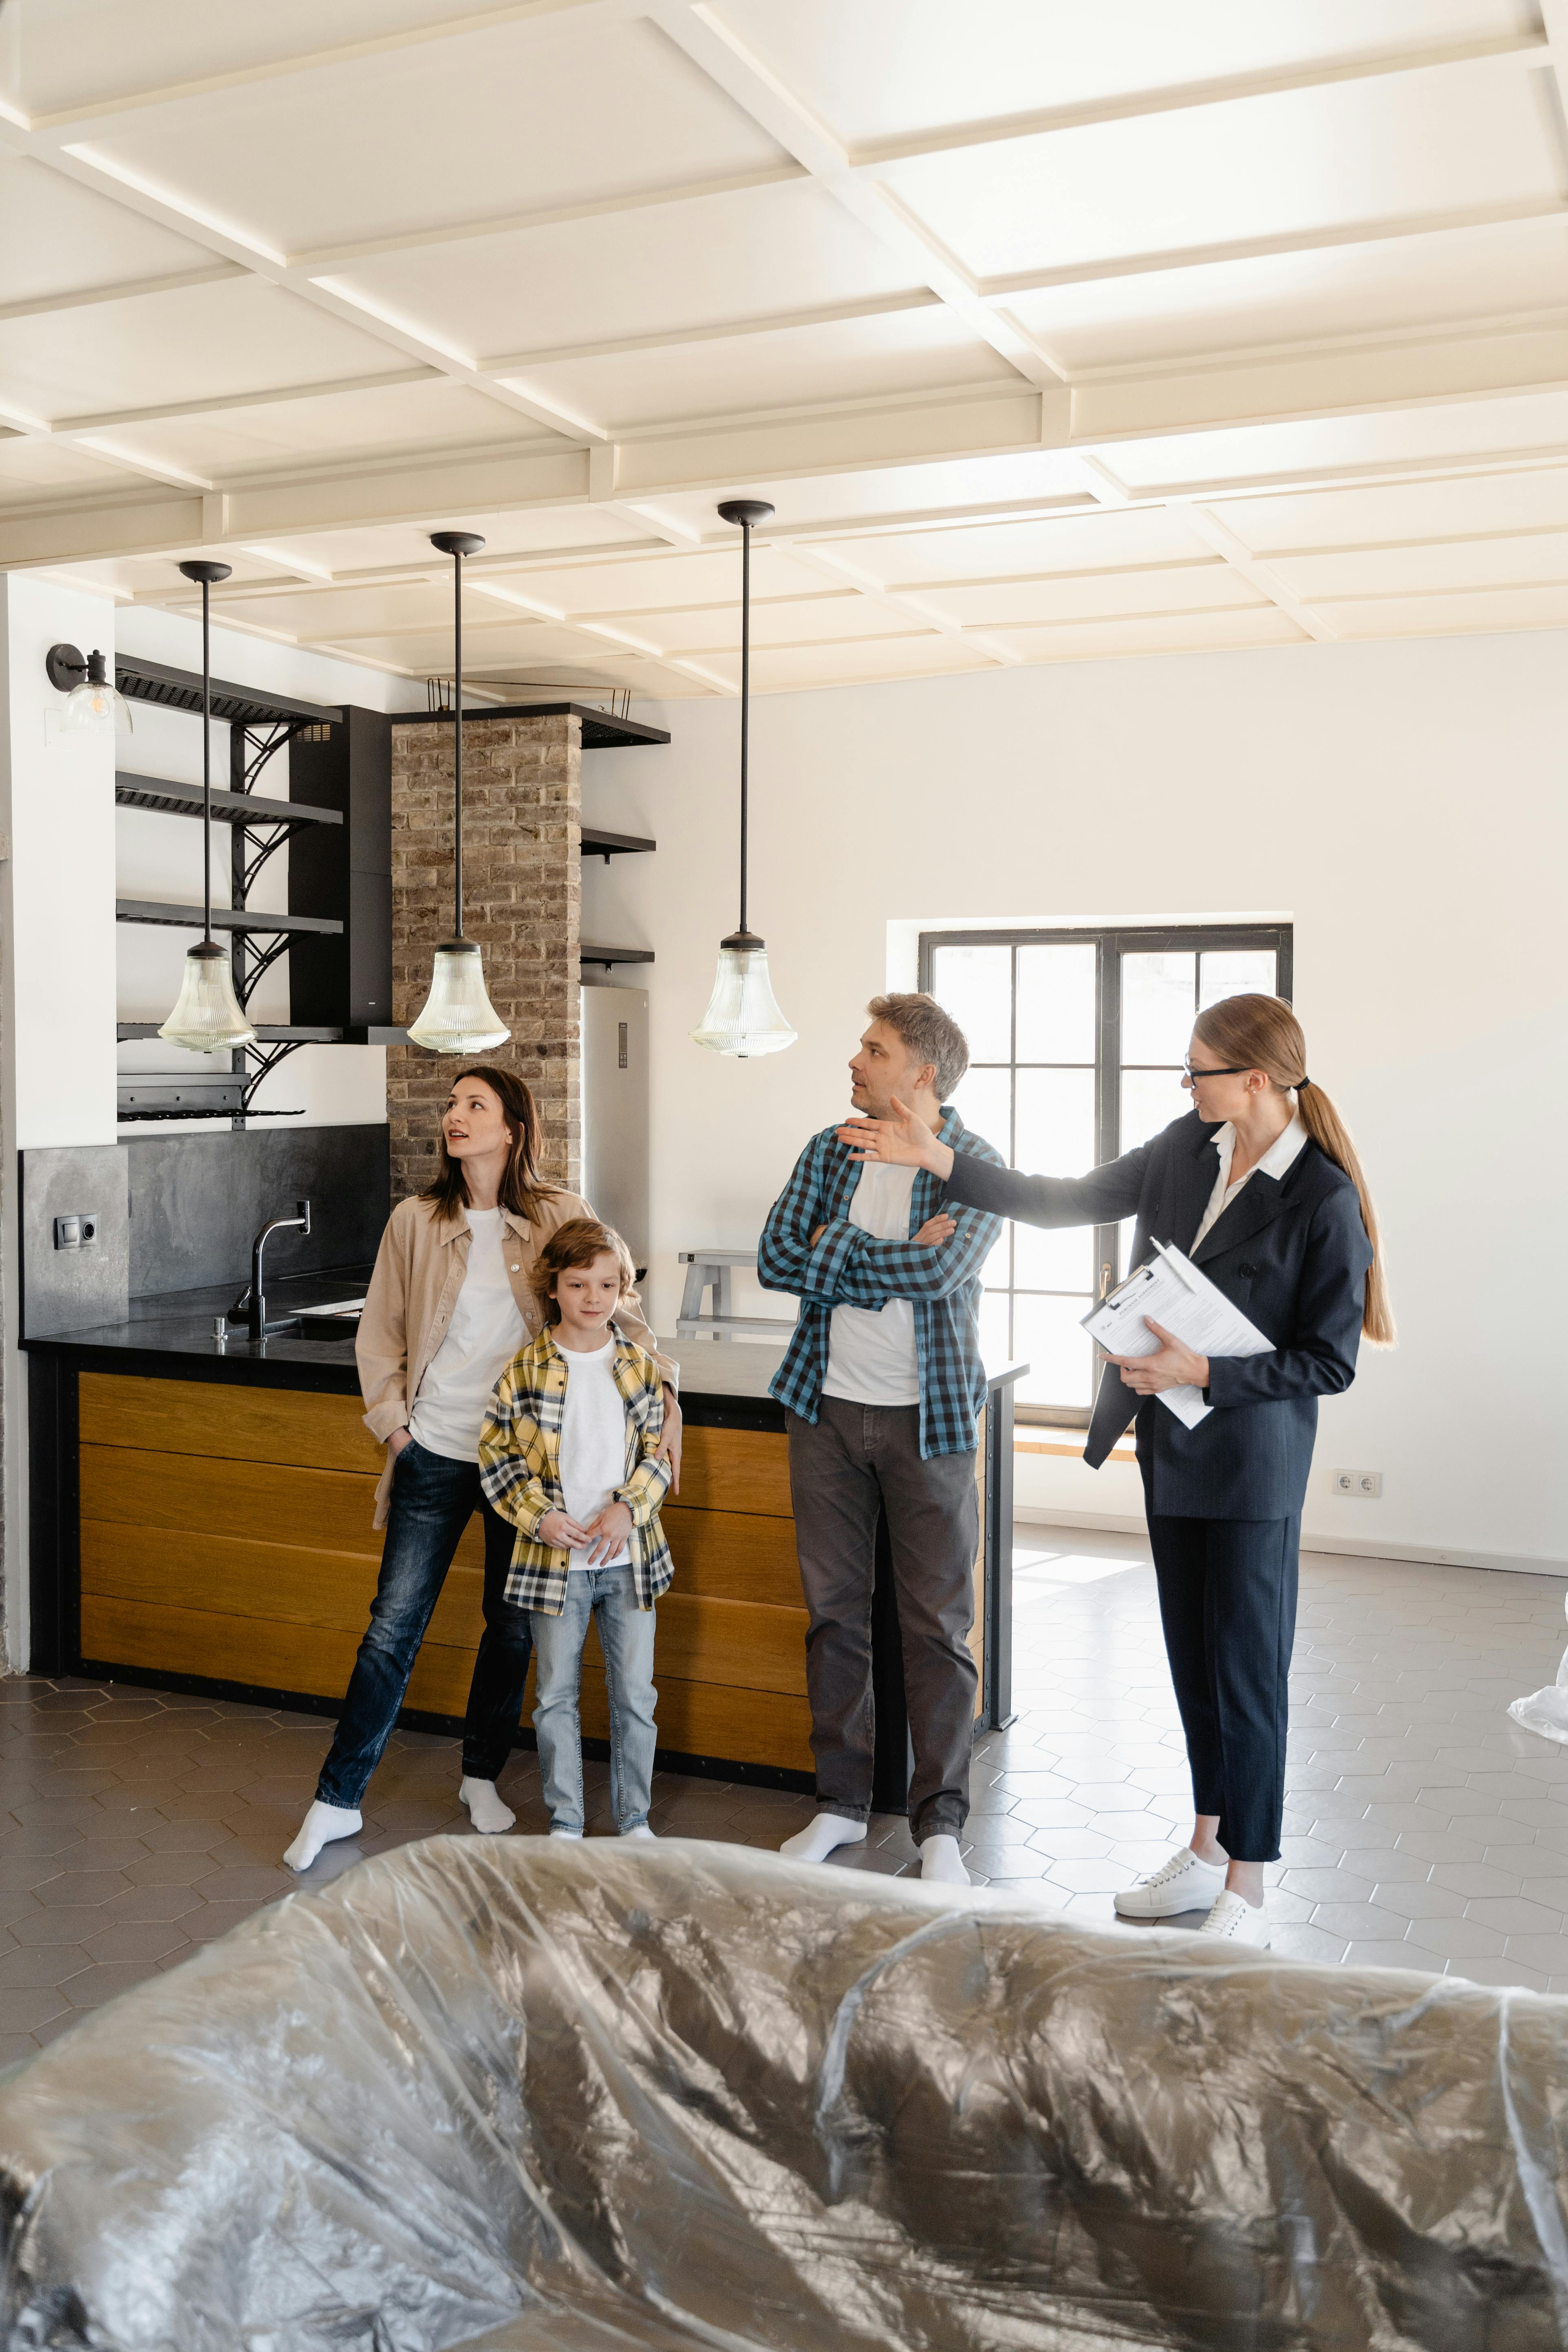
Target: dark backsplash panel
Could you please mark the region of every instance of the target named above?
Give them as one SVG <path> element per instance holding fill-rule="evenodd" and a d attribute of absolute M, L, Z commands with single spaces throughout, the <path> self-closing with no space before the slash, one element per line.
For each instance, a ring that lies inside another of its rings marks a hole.
<path fill-rule="evenodd" d="M 385 1124 L 258 1129 L 195 1136 L 176 1131 L 141 1138 L 120 1146 L 130 1167 L 130 1293 L 132 1297 L 232 1283 L 237 1292 L 248 1281 L 250 1246 L 256 1232 L 273 1216 L 292 1214 L 297 1198 L 312 1201 L 312 1235 L 281 1232 L 267 1245 L 268 1279 L 360 1264 L 374 1258 L 390 1209 L 389 1133 Z"/>

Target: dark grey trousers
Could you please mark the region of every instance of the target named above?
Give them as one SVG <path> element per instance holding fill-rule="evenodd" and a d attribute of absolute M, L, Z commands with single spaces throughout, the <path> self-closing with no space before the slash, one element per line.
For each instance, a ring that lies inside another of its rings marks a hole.
<path fill-rule="evenodd" d="M 885 1513 L 889 1530 L 914 1765 L 907 1808 L 914 1837 L 961 1832 L 966 1818 L 978 1675 L 966 1643 L 974 1609 L 973 1579 L 979 1531 L 974 1452 L 921 1459 L 918 1407 L 877 1407 L 822 1397 L 816 1423 L 787 1415 L 792 1498 L 804 1594 L 810 1618 L 805 1648 L 817 1800 L 822 1808 L 864 1822 L 870 1810 L 874 1753 L 871 1622 L 878 1515 Z"/>

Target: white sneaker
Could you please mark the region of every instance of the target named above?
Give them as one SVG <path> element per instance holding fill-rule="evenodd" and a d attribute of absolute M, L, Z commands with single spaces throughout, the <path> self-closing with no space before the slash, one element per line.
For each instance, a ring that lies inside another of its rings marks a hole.
<path fill-rule="evenodd" d="M 1266 1907 L 1252 1905 L 1237 1893 L 1226 1890 L 1218 1896 L 1199 1932 L 1226 1939 L 1237 1945 L 1269 1948 L 1270 1932 Z"/>
<path fill-rule="evenodd" d="M 1114 1895 L 1114 1909 L 1120 1917 L 1135 1920 L 1161 1919 L 1200 1909 L 1208 1910 L 1225 1891 L 1226 1864 L 1205 1863 L 1190 1846 L 1181 1848 L 1150 1875 Z"/>

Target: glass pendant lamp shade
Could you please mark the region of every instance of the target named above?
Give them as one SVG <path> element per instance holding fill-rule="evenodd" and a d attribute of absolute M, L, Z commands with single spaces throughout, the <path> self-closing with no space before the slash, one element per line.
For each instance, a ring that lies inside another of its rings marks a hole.
<path fill-rule="evenodd" d="M 742 529 L 742 578 L 740 798 L 740 920 L 736 930 L 721 941 L 714 988 L 700 1024 L 689 1034 L 700 1046 L 738 1058 L 750 1058 L 784 1050 L 798 1037 L 780 1010 L 773 992 L 765 941 L 748 928 L 747 913 L 749 793 L 749 695 L 751 533 L 754 526 L 773 517 L 774 507 L 760 499 L 733 499 L 720 504 L 720 518 Z"/>
<path fill-rule="evenodd" d="M 431 988 L 424 1007 L 406 1033 L 411 1041 L 434 1053 L 471 1054 L 496 1047 L 507 1042 L 510 1033 L 489 1003 L 479 947 L 468 939 L 458 939 L 438 945 L 434 953 Z"/>
<path fill-rule="evenodd" d="M 179 998 L 172 1013 L 157 1033 L 162 1039 L 194 1051 L 210 1053 L 235 1048 L 255 1042 L 257 1034 L 235 996 L 229 956 L 217 942 L 204 940 L 186 953 Z"/>
<path fill-rule="evenodd" d="M 795 1041 L 798 1034 L 790 1026 L 776 1003 L 772 988 L 765 943 L 753 933 L 737 931 L 721 943 L 714 990 L 700 1025 L 690 1033 L 693 1041 L 711 1050 L 741 1059 L 783 1051 Z"/>

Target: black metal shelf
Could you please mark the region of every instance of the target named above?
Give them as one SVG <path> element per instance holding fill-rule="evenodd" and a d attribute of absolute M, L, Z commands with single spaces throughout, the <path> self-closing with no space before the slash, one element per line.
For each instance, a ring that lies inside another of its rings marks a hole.
<path fill-rule="evenodd" d="M 572 701 L 507 705 L 465 704 L 464 721 L 576 715 L 582 719 L 582 749 L 633 747 L 648 744 L 667 744 L 672 740 L 668 732 Z M 408 710 L 391 713 L 393 726 L 449 723 L 454 716 L 452 709 L 437 711 Z"/>
<path fill-rule="evenodd" d="M 616 965 L 651 964 L 655 960 L 655 950 L 644 948 L 603 946 L 580 943 L 579 964 L 601 965 L 607 970 Z"/>
<path fill-rule="evenodd" d="M 262 796 L 215 789 L 210 795 L 214 821 L 249 826 L 267 824 L 314 824 L 342 826 L 344 821 L 341 811 Z M 115 779 L 116 803 L 163 813 L 174 814 L 200 820 L 203 814 L 203 787 L 195 784 L 117 772 Z"/>
<path fill-rule="evenodd" d="M 258 1044 L 342 1044 L 384 1045 L 400 1045 L 409 1042 L 406 1029 L 389 1026 L 306 1026 L 254 1024 Z M 118 1043 L 156 1041 L 160 1036 L 159 1025 L 152 1023 L 118 1023 L 116 1032 Z"/>
<path fill-rule="evenodd" d="M 343 712 L 340 707 L 326 707 L 213 678 L 210 684 L 211 715 L 218 720 L 241 726 L 263 726 L 294 722 L 327 725 L 342 721 Z M 153 662 L 141 656 L 116 654 L 114 666 L 116 688 L 128 699 L 142 701 L 200 717 L 203 709 L 203 682 L 201 674 Z"/>
<path fill-rule="evenodd" d="M 612 856 L 626 854 L 651 853 L 657 850 L 657 841 L 650 838 L 626 835 L 584 825 L 581 831 L 581 851 L 583 856 L 602 856 L 607 865 Z"/>
<path fill-rule="evenodd" d="M 211 918 L 213 930 L 247 933 L 341 935 L 345 928 L 341 920 L 277 912 L 242 911 L 214 907 Z M 198 906 L 116 898 L 117 921 L 197 929 L 203 929 L 203 909 Z"/>

